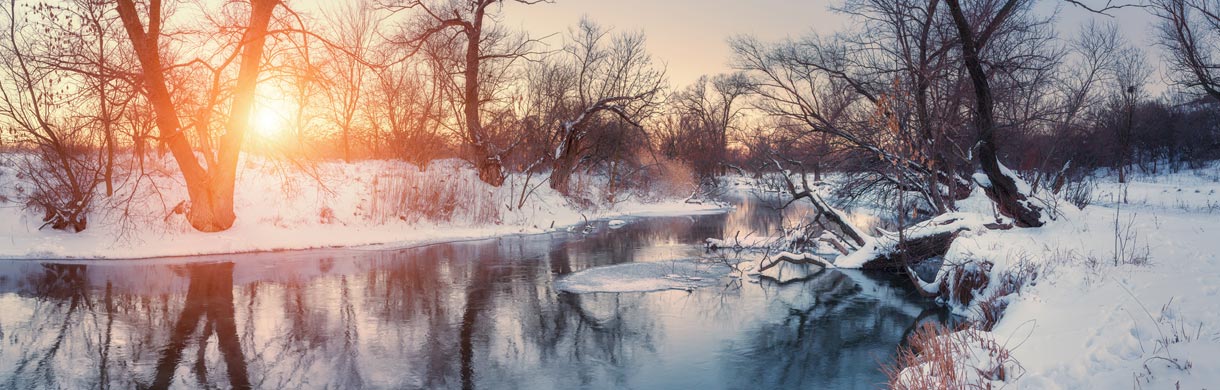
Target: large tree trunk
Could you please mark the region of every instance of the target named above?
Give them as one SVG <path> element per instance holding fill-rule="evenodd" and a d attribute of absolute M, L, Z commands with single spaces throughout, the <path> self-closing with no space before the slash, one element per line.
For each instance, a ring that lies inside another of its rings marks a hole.
<path fill-rule="evenodd" d="M 570 178 L 572 171 L 573 165 L 569 158 L 560 158 L 553 162 L 549 182 L 551 188 L 564 195 L 568 195 L 570 191 Z"/>
<path fill-rule="evenodd" d="M 1027 195 L 1021 192 L 1014 177 L 1009 175 L 999 164 L 994 134 L 995 126 L 993 108 L 994 103 L 987 76 L 982 66 L 979 56 L 980 45 L 986 43 L 976 41 L 973 29 L 964 14 L 958 0 L 946 0 L 950 9 L 959 34 L 965 64 L 970 76 L 976 96 L 976 110 L 974 120 L 979 135 L 976 155 L 983 172 L 989 181 L 982 186 L 1002 215 L 1012 218 L 1017 226 L 1026 227 L 1038 227 L 1043 225 L 1041 208 L 1028 201 Z M 1008 0 L 991 23 L 992 28 L 999 25 L 1011 12 L 1017 1 Z"/>
<path fill-rule="evenodd" d="M 491 142 L 485 133 L 481 123 L 480 111 L 481 101 L 479 94 L 480 81 L 479 76 L 481 59 L 480 49 L 482 26 L 485 10 L 485 5 L 480 4 L 476 9 L 472 24 L 467 30 L 467 48 L 465 58 L 466 67 L 464 73 L 464 105 L 463 109 L 468 135 L 472 144 L 472 158 L 478 171 L 481 180 L 493 186 L 498 187 L 502 185 L 505 179 L 502 164 L 498 156 L 491 149 Z"/>
<path fill-rule="evenodd" d="M 153 0 L 149 6 L 149 23 L 147 32 L 132 0 L 118 0 L 116 8 L 130 39 L 141 66 L 148 99 L 154 110 L 160 139 L 167 145 L 183 173 L 191 203 L 187 216 L 188 221 L 197 230 L 207 232 L 223 231 L 231 227 L 235 220 L 233 201 L 237 164 L 252 106 L 268 25 L 274 8 L 279 4 L 279 0 L 251 0 L 251 16 L 243 38 L 242 56 L 225 134 L 221 137 L 217 165 L 204 169 L 200 164 L 189 142 L 182 132 L 182 126 L 170 94 L 160 56 L 158 43 L 161 21 L 160 0 Z"/>
<path fill-rule="evenodd" d="M 550 187 L 562 194 L 568 195 L 570 190 L 569 186 L 571 173 L 575 168 L 577 155 L 576 150 L 579 146 L 578 136 L 577 132 L 582 130 L 584 124 L 566 122 L 560 125 L 560 134 L 564 135 L 560 142 L 560 149 L 552 162 L 552 169 L 549 180 Z M 581 118 L 588 118 L 587 114 Z"/>
<path fill-rule="evenodd" d="M 863 263 L 860 269 L 871 270 L 878 270 L 904 272 L 910 266 L 935 257 L 944 256 L 959 233 L 948 231 L 924 236 L 919 236 L 900 241 L 895 245 L 892 251 L 881 251 L 878 256 Z"/>

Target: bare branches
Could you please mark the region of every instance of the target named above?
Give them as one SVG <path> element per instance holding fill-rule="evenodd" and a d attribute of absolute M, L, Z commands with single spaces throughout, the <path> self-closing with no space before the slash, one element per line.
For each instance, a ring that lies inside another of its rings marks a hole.
<path fill-rule="evenodd" d="M 1161 43 L 1170 53 L 1170 67 L 1178 84 L 1188 88 L 1198 88 L 1214 99 L 1220 100 L 1220 48 L 1214 43 L 1220 40 L 1220 4 L 1207 0 L 1156 0 L 1152 2 L 1154 9 L 1154 14 L 1161 19 L 1159 34 Z"/>
<path fill-rule="evenodd" d="M 601 113 L 608 113 L 635 128 L 642 129 L 642 121 L 652 115 L 658 105 L 664 84 L 664 72 L 654 67 L 651 57 L 646 50 L 644 37 L 639 33 L 624 33 L 612 37 L 606 42 L 609 32 L 585 18 L 575 29 L 570 30 L 569 42 L 563 50 L 564 56 L 553 66 L 554 78 L 538 79 L 542 83 L 533 87 L 554 92 L 559 98 L 552 103 L 552 109 L 570 107 L 572 113 L 550 115 L 557 122 L 550 137 L 553 151 L 546 154 L 552 165 L 551 187 L 562 192 L 568 192 L 568 176 L 587 155 L 590 145 L 585 139 L 598 132 L 597 126 L 605 127 Z"/>
<path fill-rule="evenodd" d="M 1065 2 L 1086 10 L 1093 13 L 1109 16 L 1113 17 L 1109 12 L 1116 10 L 1128 8 L 1146 8 L 1150 5 L 1138 3 L 1125 3 L 1115 4 L 1113 0 L 1107 0 L 1104 5 L 1098 7 L 1094 6 L 1090 6 L 1081 1 L 1075 0 L 1064 0 Z"/>

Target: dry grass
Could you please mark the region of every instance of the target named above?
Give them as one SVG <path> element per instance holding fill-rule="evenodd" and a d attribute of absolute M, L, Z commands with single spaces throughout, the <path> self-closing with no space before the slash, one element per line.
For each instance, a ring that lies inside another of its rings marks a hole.
<path fill-rule="evenodd" d="M 941 283 L 940 288 L 940 296 L 949 301 L 965 306 L 970 305 L 976 295 L 988 287 L 990 283 L 990 273 L 994 265 L 991 261 L 984 260 L 971 260 L 951 265 L 949 283 Z"/>
<path fill-rule="evenodd" d="M 688 196 L 700 186 L 693 171 L 688 165 L 676 160 L 662 159 L 650 167 L 647 175 L 648 179 L 645 185 L 649 190 L 648 196 L 652 199 L 681 198 Z"/>
<path fill-rule="evenodd" d="M 421 173 L 410 169 L 394 171 L 375 177 L 370 184 L 370 194 L 368 216 L 375 223 L 382 224 L 395 220 L 413 223 L 422 220 L 433 222 L 454 222 L 475 224 L 496 222 L 501 218 L 495 197 L 478 178 L 473 171 L 441 166 L 433 166 Z"/>
<path fill-rule="evenodd" d="M 990 389 L 995 381 L 1003 382 L 1020 376 L 1025 370 L 1013 359 L 1008 348 L 990 337 L 990 333 L 972 329 L 954 330 L 936 323 L 924 323 L 908 339 L 908 346 L 899 349 L 895 365 L 884 367 L 891 388 L 904 390 L 927 389 Z"/>
<path fill-rule="evenodd" d="M 992 387 L 994 381 L 1006 381 L 1023 371 L 1018 362 L 1012 357 L 1008 348 L 992 339 L 990 332 L 1005 314 L 1011 296 L 1019 294 L 1024 287 L 1035 283 L 1041 271 L 1028 257 L 1021 257 L 1001 271 L 992 272 L 995 266 L 991 261 L 973 260 L 952 266 L 949 282 L 941 285 L 941 298 L 972 308 L 976 314 L 953 330 L 936 323 L 924 323 L 907 340 L 907 346 L 900 347 L 894 365 L 885 368 L 891 387 L 897 389 L 987 389 Z"/>

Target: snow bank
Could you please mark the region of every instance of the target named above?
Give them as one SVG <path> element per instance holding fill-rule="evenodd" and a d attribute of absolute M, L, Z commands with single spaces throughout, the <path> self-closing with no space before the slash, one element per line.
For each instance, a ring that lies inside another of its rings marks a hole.
<path fill-rule="evenodd" d="M 1093 204 L 1081 210 L 1064 204 L 1060 218 L 1036 229 L 981 230 L 960 235 L 945 256 L 945 264 L 965 264 L 971 261 L 985 261 L 995 264 L 989 271 L 993 284 L 977 292 L 969 305 L 952 304 L 954 312 L 979 320 L 984 311 L 979 305 L 1002 290 L 994 281 L 1027 266 L 1037 269 L 1036 282 L 1003 299 L 1008 306 L 996 326 L 975 338 L 997 340 L 1011 352 L 1011 358 L 1023 366 L 1023 374 L 1006 378 L 1009 387 L 1037 389 L 1116 388 L 1208 388 L 1220 382 L 1220 324 L 1220 221 L 1210 204 L 1220 204 L 1220 176 L 1210 176 L 1215 170 L 1214 164 L 1205 169 L 1158 176 L 1136 176 L 1132 183 L 1120 185 L 1114 177 L 1097 178 Z M 987 200 L 974 198 L 958 204 L 964 210 L 990 218 Z M 988 366 L 985 358 L 970 351 L 961 358 L 971 366 Z M 931 376 L 926 367 L 916 366 L 903 375 Z M 972 370 L 962 368 L 961 375 L 969 375 Z"/>
<path fill-rule="evenodd" d="M 686 204 L 681 199 L 656 196 L 619 196 L 626 201 L 580 208 L 544 184 L 545 176 L 510 175 L 503 187 L 495 188 L 480 182 L 475 171 L 463 162 L 451 160 L 434 162 L 424 169 L 399 161 L 326 162 L 309 165 L 245 156 L 240 164 L 235 203 L 237 220 L 231 229 L 217 233 L 200 233 L 190 228 L 183 215 L 173 213 L 174 206 L 189 199 L 173 159 L 150 157 L 145 164 L 146 175 L 122 175 L 114 197 L 97 196 L 98 202 L 89 218 L 89 228 L 80 234 L 41 229 L 41 210 L 27 210 L 18 201 L 29 187 L 4 160 L 15 156 L 0 154 L 0 258 L 140 258 L 387 244 L 397 246 L 514 234 L 541 233 L 592 220 L 633 215 L 653 215 L 722 212 L 723 204 Z M 534 189 L 523 203 L 518 201 L 524 186 Z M 589 185 L 593 192 L 604 186 Z"/>
<path fill-rule="evenodd" d="M 660 262 L 636 262 L 593 268 L 565 276 L 555 281 L 555 286 L 557 290 L 578 293 L 613 292 L 644 292 L 668 290 L 691 290 L 695 288 L 719 284 L 720 278 L 726 276 L 731 271 L 729 267 L 721 264 L 703 263 L 693 260 L 673 260 Z"/>

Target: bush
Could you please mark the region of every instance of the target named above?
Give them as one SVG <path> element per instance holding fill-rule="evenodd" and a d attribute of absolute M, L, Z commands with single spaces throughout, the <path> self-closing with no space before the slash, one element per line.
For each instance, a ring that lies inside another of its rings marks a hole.
<path fill-rule="evenodd" d="M 649 168 L 646 179 L 643 184 L 648 191 L 648 196 L 653 199 L 689 197 L 699 186 L 694 173 L 690 166 L 679 161 L 668 159 L 662 159 Z"/>
<path fill-rule="evenodd" d="M 100 169 L 92 156 L 69 154 L 65 151 L 39 148 L 31 153 L 17 153 L 13 157 L 18 179 L 28 184 L 31 188 L 18 188 L 19 201 L 25 204 L 27 208 L 38 210 L 43 214 L 43 227 L 81 232 L 87 227 L 89 213 L 92 208 L 95 195 L 94 191 L 100 181 Z"/>
<path fill-rule="evenodd" d="M 992 388 L 994 382 L 1001 382 L 1019 377 L 1024 370 L 1006 347 L 992 338 L 990 333 L 973 329 L 953 330 L 935 323 L 924 323 L 907 340 L 909 344 L 898 351 L 897 366 L 884 367 L 891 389 L 979 389 Z"/>
<path fill-rule="evenodd" d="M 433 222 L 455 222 L 473 224 L 497 222 L 499 218 L 499 210 L 491 189 L 478 178 L 475 169 L 461 169 L 460 164 L 450 161 L 445 161 L 432 164 L 422 172 L 410 168 L 390 170 L 386 173 L 375 177 L 371 184 L 371 196 L 368 214 L 372 221 L 381 224 L 397 219 L 406 222 L 416 222 L 422 219 Z"/>
<path fill-rule="evenodd" d="M 1077 181 L 1066 184 L 1063 190 L 1063 198 L 1075 206 L 1079 209 L 1083 209 L 1090 204 L 1093 198 L 1092 191 L 1093 186 L 1088 181 Z"/>

